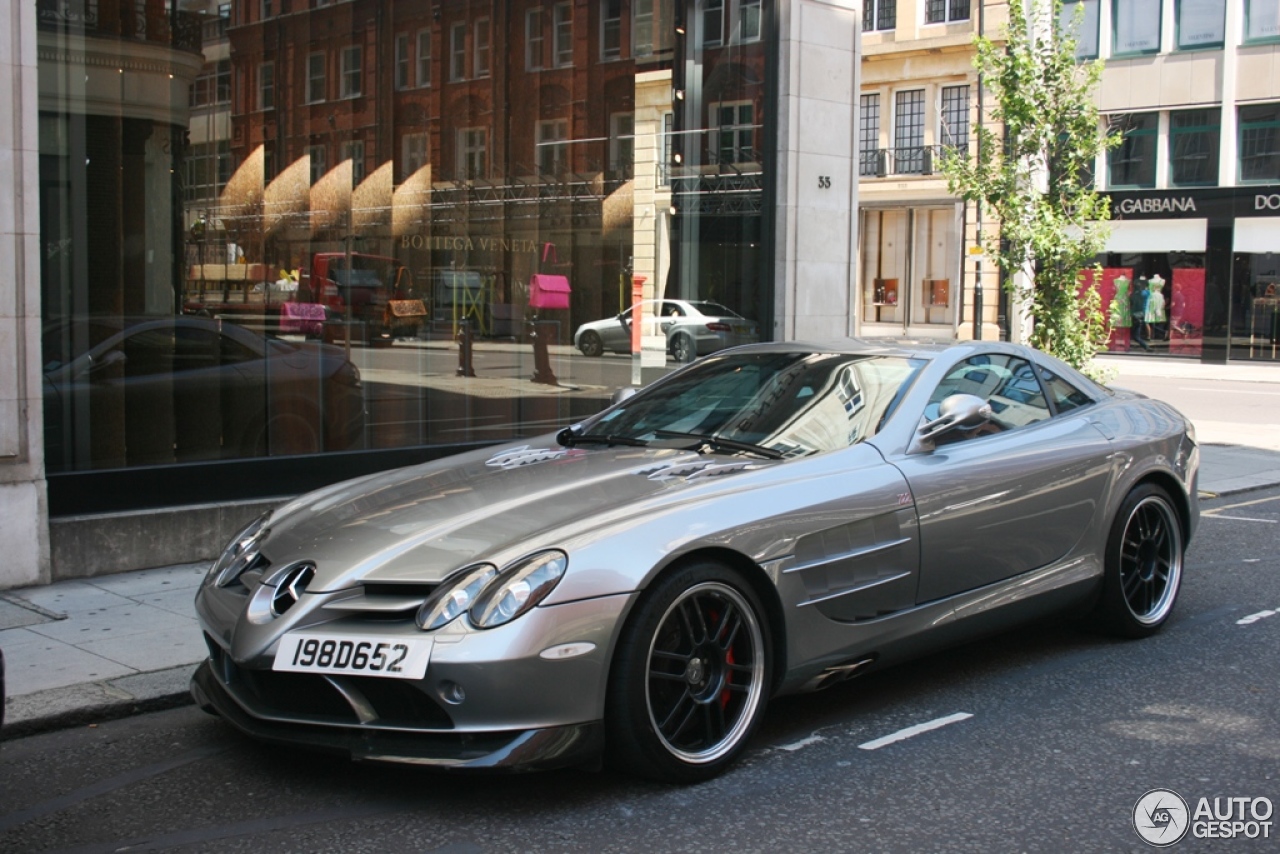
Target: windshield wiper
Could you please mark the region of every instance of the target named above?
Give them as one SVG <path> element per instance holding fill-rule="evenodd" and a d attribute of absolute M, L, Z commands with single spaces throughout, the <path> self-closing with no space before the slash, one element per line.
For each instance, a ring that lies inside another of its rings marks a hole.
<path fill-rule="evenodd" d="M 567 427 L 556 436 L 557 440 L 562 446 L 571 447 L 580 444 L 603 444 L 607 446 L 619 446 L 644 447 L 648 445 L 647 441 L 627 436 L 610 434 L 590 433 L 577 433 Z"/>
<path fill-rule="evenodd" d="M 672 438 L 693 440 L 697 445 L 696 449 L 700 453 L 705 453 L 713 451 L 733 451 L 752 454 L 773 460 L 782 459 L 783 453 L 775 449 L 755 444 L 725 438 L 707 434 L 688 433 L 658 429 L 654 431 L 655 435 L 661 438 Z"/>

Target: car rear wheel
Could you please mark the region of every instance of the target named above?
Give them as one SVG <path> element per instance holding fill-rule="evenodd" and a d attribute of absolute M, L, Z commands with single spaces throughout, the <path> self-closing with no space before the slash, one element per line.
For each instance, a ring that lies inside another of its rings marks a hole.
<path fill-rule="evenodd" d="M 610 678 L 606 719 L 609 759 L 622 769 L 649 778 L 673 782 L 695 782 L 715 777 L 739 756 L 763 714 L 771 678 L 768 628 L 759 599 L 738 573 L 718 563 L 698 561 L 660 579 L 643 596 L 623 630 Z"/>
<path fill-rule="evenodd" d="M 696 349 L 692 338 L 686 334 L 681 333 L 674 336 L 671 343 L 671 353 L 674 360 L 678 363 L 685 363 L 693 361 L 696 356 Z"/>
<path fill-rule="evenodd" d="M 1105 555 L 1105 572 L 1102 593 L 1095 611 L 1096 622 L 1108 632 L 1124 637 L 1137 638 L 1149 636 L 1160 628 L 1172 612 L 1180 587 L 1184 555 L 1184 543 L 1179 516 L 1167 493 L 1155 484 L 1142 484 L 1128 494 L 1113 521 Z"/>
<path fill-rule="evenodd" d="M 582 334 L 579 344 L 579 348 L 583 355 L 590 357 L 598 357 L 602 355 L 603 351 L 603 345 L 600 337 L 595 331 L 587 331 Z"/>

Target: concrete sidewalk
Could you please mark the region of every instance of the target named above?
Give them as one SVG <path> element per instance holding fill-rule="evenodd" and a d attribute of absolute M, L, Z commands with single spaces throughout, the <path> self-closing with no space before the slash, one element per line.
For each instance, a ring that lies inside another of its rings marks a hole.
<path fill-rule="evenodd" d="M 0 646 L 6 658 L 7 696 L 3 738 L 9 738 L 57 728 L 85 724 L 190 702 L 186 689 L 189 677 L 206 653 L 193 608 L 194 594 L 208 566 L 202 563 L 110 575 L 0 593 Z M 1201 492 L 1221 496 L 1280 484 L 1280 452 L 1242 444 L 1207 444 L 1202 446 Z M 1172 359 L 1102 359 L 1120 372 L 1115 384 L 1124 386 L 1126 377 L 1161 376 L 1280 383 L 1280 366 L 1207 366 Z"/>

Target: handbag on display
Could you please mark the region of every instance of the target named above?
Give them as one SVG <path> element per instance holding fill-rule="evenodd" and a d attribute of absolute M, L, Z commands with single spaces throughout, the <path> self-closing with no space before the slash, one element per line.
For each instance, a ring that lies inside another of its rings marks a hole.
<path fill-rule="evenodd" d="M 535 273 L 530 278 L 529 306 L 534 309 L 568 309 L 571 290 L 568 278 L 561 274 Z M 544 267 L 550 258 L 552 264 L 558 263 L 554 243 L 545 243 L 543 251 L 542 260 Z"/>

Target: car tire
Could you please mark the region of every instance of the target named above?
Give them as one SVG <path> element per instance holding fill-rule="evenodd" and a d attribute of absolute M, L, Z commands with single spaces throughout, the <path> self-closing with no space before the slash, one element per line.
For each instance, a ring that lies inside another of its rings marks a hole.
<path fill-rule="evenodd" d="M 1112 522 L 1105 553 L 1103 586 L 1093 616 L 1098 627 L 1111 634 L 1129 638 L 1140 638 L 1155 634 L 1167 620 L 1173 609 L 1181 583 L 1185 545 L 1180 517 L 1167 492 L 1159 486 L 1150 483 L 1139 485 L 1126 496 Z"/>
<path fill-rule="evenodd" d="M 595 331 L 587 331 L 582 334 L 579 343 L 579 348 L 583 355 L 589 357 L 600 357 L 603 352 L 603 345 L 600 337 Z"/>
<path fill-rule="evenodd" d="M 672 339 L 670 348 L 673 359 L 678 363 L 687 363 L 693 361 L 696 357 L 696 349 L 692 338 L 686 334 L 681 333 L 674 336 Z"/>
<path fill-rule="evenodd" d="M 644 593 L 624 626 L 610 672 L 606 712 L 606 741 L 610 763 L 622 770 L 652 779 L 677 783 L 699 782 L 717 776 L 741 754 L 764 712 L 772 679 L 769 628 L 759 598 L 739 573 L 719 563 L 699 560 L 662 577 Z"/>

